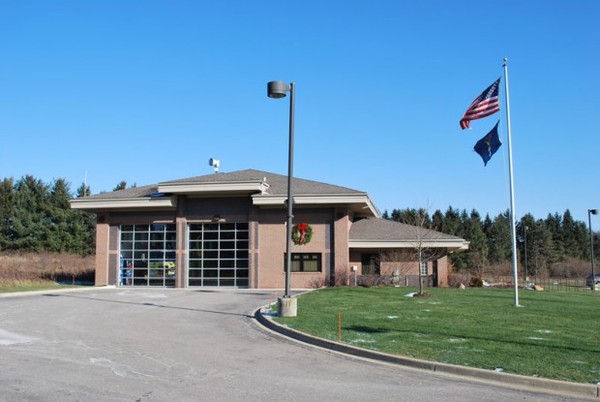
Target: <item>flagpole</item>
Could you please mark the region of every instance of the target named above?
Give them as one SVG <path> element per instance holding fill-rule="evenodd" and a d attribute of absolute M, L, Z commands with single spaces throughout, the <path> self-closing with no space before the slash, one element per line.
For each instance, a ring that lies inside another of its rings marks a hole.
<path fill-rule="evenodd" d="M 508 150 L 509 166 L 510 195 L 511 225 L 512 251 L 512 258 L 514 282 L 514 307 L 522 307 L 519 305 L 518 284 L 517 255 L 516 234 L 516 218 L 515 214 L 514 185 L 513 175 L 512 152 L 511 127 L 510 112 L 509 89 L 507 63 L 507 59 L 505 56 L 503 64 L 505 88 L 506 117 L 507 123 Z"/>

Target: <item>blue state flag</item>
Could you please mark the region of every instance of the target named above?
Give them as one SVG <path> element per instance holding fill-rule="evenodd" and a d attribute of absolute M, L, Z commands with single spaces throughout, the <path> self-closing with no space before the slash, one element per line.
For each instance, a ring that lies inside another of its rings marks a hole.
<path fill-rule="evenodd" d="M 485 167 L 487 163 L 500 147 L 502 145 L 499 139 L 498 132 L 498 128 L 499 120 L 492 130 L 477 142 L 474 147 L 474 150 L 480 155 L 484 162 Z"/>

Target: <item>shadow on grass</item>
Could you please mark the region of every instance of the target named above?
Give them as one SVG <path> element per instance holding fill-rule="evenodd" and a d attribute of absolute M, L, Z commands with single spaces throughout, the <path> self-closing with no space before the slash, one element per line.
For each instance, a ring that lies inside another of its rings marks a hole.
<path fill-rule="evenodd" d="M 386 329 L 376 328 L 364 326 L 353 326 L 349 327 L 342 327 L 343 329 L 356 332 L 363 333 L 367 333 L 371 334 L 376 333 L 384 333 L 393 332 L 392 330 Z"/>

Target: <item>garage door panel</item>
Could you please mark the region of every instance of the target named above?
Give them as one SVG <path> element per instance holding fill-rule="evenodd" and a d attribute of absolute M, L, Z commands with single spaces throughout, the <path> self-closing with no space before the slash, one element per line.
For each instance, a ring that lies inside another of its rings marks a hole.
<path fill-rule="evenodd" d="M 207 223 L 205 224 L 189 224 L 188 229 L 189 248 L 188 259 L 188 286 L 248 287 L 248 223 Z"/>

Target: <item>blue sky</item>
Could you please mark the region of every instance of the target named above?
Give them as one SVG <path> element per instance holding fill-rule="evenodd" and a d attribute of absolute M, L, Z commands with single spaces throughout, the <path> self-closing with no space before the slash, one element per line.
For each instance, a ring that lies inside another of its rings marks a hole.
<path fill-rule="evenodd" d="M 502 58 L 508 57 L 516 212 L 517 218 L 528 212 L 539 218 L 569 209 L 575 218 L 587 222 L 587 208 L 600 208 L 598 117 L 600 85 L 600 2 L 596 1 L 364 1 L 117 1 L 12 1 L 0 1 L 0 178 L 32 175 L 47 182 L 60 177 L 70 182 L 73 193 L 86 177 L 93 193 L 112 190 L 121 180 L 142 185 L 212 173 L 208 158 L 220 159 L 222 172 L 251 168 L 287 174 L 288 100 L 273 100 L 266 97 L 266 82 L 276 79 L 296 83 L 295 176 L 367 191 L 381 211 L 397 208 L 472 209 L 494 216 L 510 208 L 504 94 L 501 90 L 501 113 L 471 123 L 472 130 L 460 130 L 459 119 L 473 99 L 502 74 Z M 472 147 L 500 118 L 503 144 L 486 168 Z"/>

